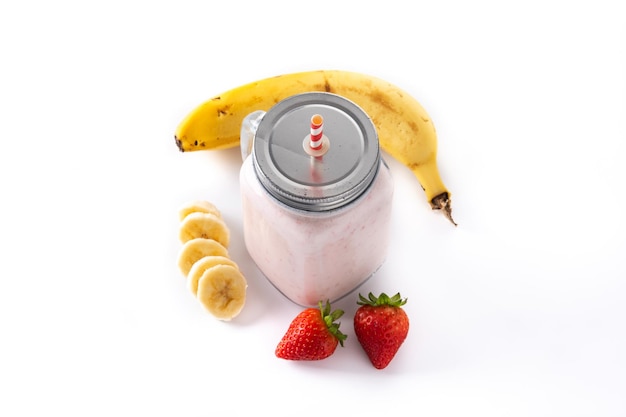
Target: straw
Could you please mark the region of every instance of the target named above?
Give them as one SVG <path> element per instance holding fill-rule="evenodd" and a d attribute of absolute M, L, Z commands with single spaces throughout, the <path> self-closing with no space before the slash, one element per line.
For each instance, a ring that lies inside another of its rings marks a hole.
<path fill-rule="evenodd" d="M 316 114 L 311 117 L 310 134 L 310 142 L 309 144 L 312 150 L 319 150 L 322 148 L 323 140 L 323 118 L 320 114 Z"/>

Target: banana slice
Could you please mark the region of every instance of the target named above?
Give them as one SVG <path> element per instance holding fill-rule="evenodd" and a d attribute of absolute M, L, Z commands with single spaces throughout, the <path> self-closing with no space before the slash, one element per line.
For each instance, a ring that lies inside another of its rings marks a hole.
<path fill-rule="evenodd" d="M 218 265 L 229 265 L 238 269 L 238 265 L 231 259 L 223 256 L 205 256 L 194 263 L 191 268 L 187 276 L 187 284 L 192 293 L 195 295 L 197 294 L 199 280 L 204 272 L 206 270 Z"/>
<path fill-rule="evenodd" d="M 182 206 L 179 210 L 179 218 L 181 222 L 187 215 L 195 212 L 208 213 L 214 214 L 216 217 L 221 218 L 221 213 L 214 204 L 207 201 L 199 200 L 189 202 Z"/>
<path fill-rule="evenodd" d="M 196 238 L 206 238 L 216 240 L 226 248 L 229 246 L 230 232 L 227 226 L 223 220 L 215 215 L 210 213 L 196 212 L 187 215 L 180 224 L 179 235 L 181 242 L 185 243 L 187 241 Z"/>
<path fill-rule="evenodd" d="M 218 242 L 212 239 L 201 238 L 197 238 L 186 241 L 181 248 L 178 255 L 178 266 L 186 278 L 194 263 L 205 256 L 219 256 L 228 257 L 228 252 L 226 248 Z"/>
<path fill-rule="evenodd" d="M 228 265 L 218 265 L 205 270 L 199 280 L 198 285 L 197 297 L 206 310 L 220 320 L 228 321 L 237 316 L 243 308 L 246 300 L 247 281 L 240 271 L 235 267 Z"/>

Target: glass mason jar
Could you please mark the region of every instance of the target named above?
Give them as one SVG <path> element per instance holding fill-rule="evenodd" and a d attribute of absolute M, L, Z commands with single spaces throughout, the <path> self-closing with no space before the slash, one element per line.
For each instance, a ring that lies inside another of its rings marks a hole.
<path fill-rule="evenodd" d="M 352 292 L 376 272 L 386 259 L 389 237 L 393 184 L 389 169 L 382 159 L 375 127 L 363 110 L 351 101 L 333 94 L 320 92 L 295 95 L 278 103 L 267 112 L 258 111 L 246 116 L 241 129 L 241 150 L 244 161 L 240 173 L 244 239 L 249 254 L 266 278 L 287 298 L 302 306 L 315 306 L 320 301 L 334 301 Z"/>

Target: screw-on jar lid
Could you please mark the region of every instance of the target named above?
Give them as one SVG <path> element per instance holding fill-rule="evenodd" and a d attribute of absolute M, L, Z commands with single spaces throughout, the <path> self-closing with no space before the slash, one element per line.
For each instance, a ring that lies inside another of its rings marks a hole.
<path fill-rule="evenodd" d="M 380 154 L 378 139 L 375 127 L 365 112 L 353 102 L 335 94 L 315 92 L 296 95 L 279 102 L 264 115 L 256 131 L 253 147 L 253 160 L 256 174 L 267 191 L 278 200 L 291 207 L 311 211 L 324 211 L 341 207 L 359 197 L 368 187 L 375 177 L 379 166 Z M 317 114 L 323 117 L 323 132 L 328 141 L 328 148 L 322 156 L 312 156 L 303 144 L 310 133 L 311 117 Z"/>

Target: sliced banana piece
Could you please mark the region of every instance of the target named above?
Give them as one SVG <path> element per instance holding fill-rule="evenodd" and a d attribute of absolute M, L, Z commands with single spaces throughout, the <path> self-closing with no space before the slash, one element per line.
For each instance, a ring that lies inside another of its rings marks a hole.
<path fill-rule="evenodd" d="M 234 261 L 227 257 L 221 256 L 205 256 L 194 263 L 191 268 L 187 276 L 187 283 L 188 287 L 195 296 L 198 289 L 198 282 L 205 270 L 218 265 L 229 265 L 238 269 L 238 265 Z"/>
<path fill-rule="evenodd" d="M 237 316 L 244 307 L 246 299 L 247 281 L 240 271 L 236 268 L 230 265 L 217 265 L 205 270 L 199 280 L 198 285 L 197 298 L 208 312 L 220 320 L 228 321 Z"/>
<path fill-rule="evenodd" d="M 211 213 L 194 212 L 186 216 L 180 224 L 179 236 L 182 243 L 195 238 L 209 238 L 217 241 L 227 248 L 230 242 L 230 233 L 229 229 L 223 220 Z"/>
<path fill-rule="evenodd" d="M 179 220 L 181 221 L 188 215 L 195 212 L 210 213 L 214 215 L 219 218 L 222 218 L 221 213 L 215 205 L 210 202 L 201 200 L 195 200 L 197 201 L 192 201 L 185 204 L 179 209 Z"/>
<path fill-rule="evenodd" d="M 228 258 L 228 252 L 226 248 L 218 242 L 216 240 L 203 238 L 197 238 L 186 241 L 179 251 L 178 258 L 178 266 L 186 278 L 194 263 L 205 256 L 222 256 Z"/>

